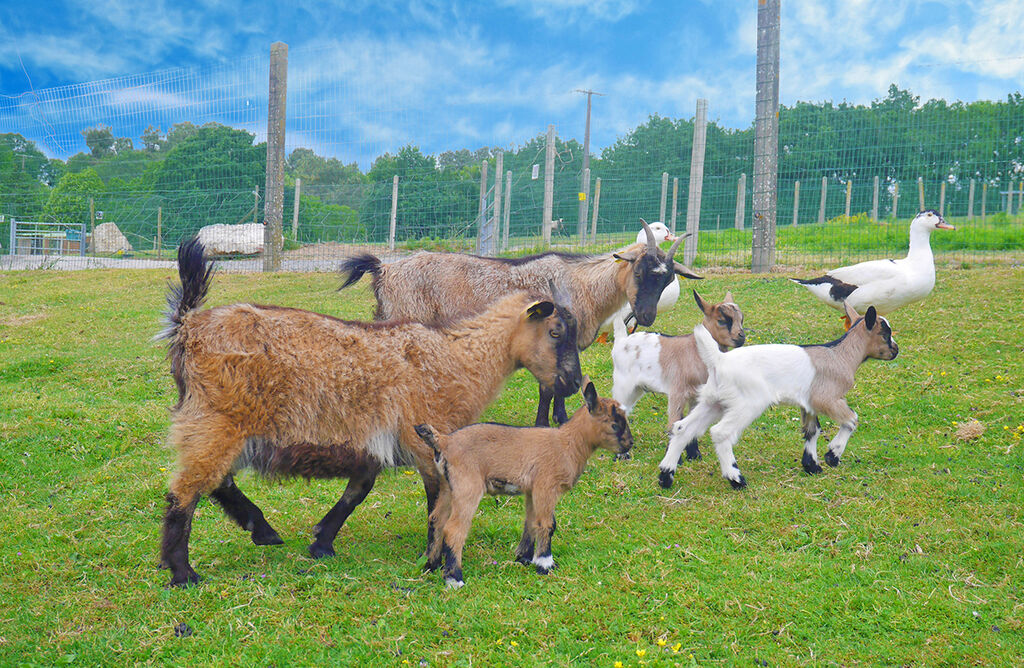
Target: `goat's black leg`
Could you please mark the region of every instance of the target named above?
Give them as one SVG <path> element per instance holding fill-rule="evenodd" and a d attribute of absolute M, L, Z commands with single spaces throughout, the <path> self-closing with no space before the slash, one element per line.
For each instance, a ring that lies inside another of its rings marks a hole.
<path fill-rule="evenodd" d="M 551 402 L 554 397 L 554 391 L 541 385 L 539 392 L 540 392 L 539 402 L 535 425 L 539 427 L 546 427 L 550 426 L 549 417 Z M 563 413 L 564 411 L 564 401 L 563 403 Z"/>
<path fill-rule="evenodd" d="M 241 527 L 250 532 L 252 542 L 257 545 L 280 545 L 284 542 L 279 535 L 268 523 L 259 507 L 254 504 L 237 486 L 234 481 L 233 476 L 229 474 L 216 489 L 211 492 L 211 498 L 220 505 L 224 512 Z"/>
<path fill-rule="evenodd" d="M 198 501 L 198 496 L 189 504 L 182 506 L 177 496 L 169 492 L 167 496 L 168 506 L 164 520 L 161 548 L 162 564 L 170 569 L 172 574 L 170 585 L 182 587 L 198 583 L 200 579 L 189 563 L 189 555 L 188 544 L 194 512 Z"/>
<path fill-rule="evenodd" d="M 692 439 L 685 447 L 685 458 L 692 461 L 695 460 L 701 460 L 702 456 L 699 449 L 699 445 L 697 439 Z M 683 460 L 681 456 L 679 463 L 682 464 Z"/>
<path fill-rule="evenodd" d="M 333 543 L 343 524 L 358 505 L 362 502 L 373 487 L 380 468 L 372 467 L 352 476 L 341 498 L 313 529 L 315 539 L 308 549 L 310 554 L 316 558 L 331 556 L 335 554 Z"/>
<path fill-rule="evenodd" d="M 440 566 L 442 546 L 437 544 L 443 540 L 440 528 L 435 525 L 435 510 L 440 496 L 441 478 L 424 474 L 423 479 L 425 492 L 427 499 L 427 513 L 428 517 L 426 554 L 427 560 L 423 570 L 430 571 L 436 570 Z"/>
<path fill-rule="evenodd" d="M 560 425 L 564 424 L 568 422 L 568 418 L 565 405 L 565 397 L 556 395 L 554 398 L 553 411 L 553 418 L 556 423 Z"/>
<path fill-rule="evenodd" d="M 516 560 L 523 565 L 529 565 L 532 561 L 534 554 L 534 542 L 532 530 L 534 522 L 534 516 L 532 495 L 528 493 L 524 495 L 525 497 L 525 514 L 523 534 L 520 542 L 515 551 Z"/>

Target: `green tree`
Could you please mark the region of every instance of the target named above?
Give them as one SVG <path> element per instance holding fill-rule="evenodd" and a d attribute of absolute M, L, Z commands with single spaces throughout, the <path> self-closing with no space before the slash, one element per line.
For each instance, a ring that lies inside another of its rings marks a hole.
<path fill-rule="evenodd" d="M 91 168 L 79 173 L 68 173 L 63 176 L 56 186 L 50 193 L 44 208 L 44 215 L 47 220 L 68 223 L 89 223 L 89 199 L 101 197 L 105 192 L 105 186 L 97 173 Z"/>
<path fill-rule="evenodd" d="M 102 158 L 112 154 L 114 149 L 115 141 L 111 127 L 99 125 L 93 128 L 88 128 L 81 133 L 84 137 L 87 145 L 91 153 L 94 158 Z"/>

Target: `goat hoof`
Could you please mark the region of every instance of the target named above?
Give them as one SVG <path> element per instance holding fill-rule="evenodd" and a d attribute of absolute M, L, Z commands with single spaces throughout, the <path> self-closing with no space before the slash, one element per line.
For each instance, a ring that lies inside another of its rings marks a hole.
<path fill-rule="evenodd" d="M 685 451 L 686 460 L 687 459 L 691 461 L 701 460 L 702 456 L 699 449 L 696 439 L 686 446 Z M 682 462 L 682 458 L 680 458 L 680 463 Z"/>
<path fill-rule="evenodd" d="M 632 456 L 630 452 L 623 452 L 615 454 L 614 461 L 628 461 L 632 459 Z"/>
<path fill-rule="evenodd" d="M 811 474 L 817 474 L 822 472 L 822 468 L 809 453 L 805 452 L 802 458 L 802 466 L 806 473 Z"/>
<path fill-rule="evenodd" d="M 826 462 L 829 466 L 833 467 L 837 467 L 840 463 L 840 458 L 831 451 L 827 451 L 825 456 Z"/>
<path fill-rule="evenodd" d="M 527 555 L 525 554 L 521 555 L 517 554 L 514 559 L 519 563 L 525 566 L 528 566 L 532 564 L 533 556 L 532 554 Z"/>
<path fill-rule="evenodd" d="M 674 480 L 674 472 L 666 470 L 661 470 L 659 474 L 658 481 L 659 485 L 663 488 L 668 489 L 672 487 Z"/>
<path fill-rule="evenodd" d="M 256 545 L 264 546 L 277 545 L 281 545 L 285 543 L 276 531 L 271 528 L 268 531 L 254 532 L 251 535 L 252 542 Z"/>
<path fill-rule="evenodd" d="M 309 546 L 308 550 L 311 556 L 317 559 L 335 556 L 335 551 L 332 545 L 325 545 L 315 542 Z"/>
<path fill-rule="evenodd" d="M 433 572 L 440 568 L 441 564 L 441 560 L 439 559 L 435 561 L 428 560 L 424 565 L 422 569 L 423 573 Z"/>
<path fill-rule="evenodd" d="M 462 579 L 457 580 L 453 578 L 446 577 L 445 582 L 446 588 L 451 589 L 459 589 L 463 587 L 465 583 Z"/>
<path fill-rule="evenodd" d="M 740 475 L 738 480 L 729 480 L 730 484 L 734 490 L 739 490 L 744 488 L 747 486 L 747 482 L 744 476 Z"/>
<path fill-rule="evenodd" d="M 168 585 L 168 588 L 187 588 L 187 587 L 200 584 L 201 579 L 199 575 L 190 567 L 184 577 L 180 578 L 174 577 Z"/>

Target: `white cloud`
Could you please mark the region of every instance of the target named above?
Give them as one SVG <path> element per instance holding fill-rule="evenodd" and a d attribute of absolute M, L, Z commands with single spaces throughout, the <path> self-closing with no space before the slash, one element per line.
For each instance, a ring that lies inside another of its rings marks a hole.
<path fill-rule="evenodd" d="M 614 23 L 632 14 L 645 3 L 640 0 L 499 0 L 499 5 L 512 8 L 532 18 L 543 21 L 549 28 L 557 28 L 586 19 L 593 19 Z"/>

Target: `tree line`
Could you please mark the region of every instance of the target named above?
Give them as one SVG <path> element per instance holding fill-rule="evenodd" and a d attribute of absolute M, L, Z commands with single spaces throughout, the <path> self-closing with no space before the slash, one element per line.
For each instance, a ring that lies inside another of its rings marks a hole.
<path fill-rule="evenodd" d="M 166 130 L 151 126 L 137 139 L 116 136 L 107 125 L 81 131 L 87 150 L 63 160 L 48 158 L 33 142 L 16 133 L 0 134 L 0 212 L 24 220 L 88 222 L 89 202 L 130 237 L 153 238 L 159 208 L 168 240 L 213 223 L 237 223 L 261 219 L 266 147 L 246 131 L 214 123 L 198 126 L 184 121 Z M 1015 92 L 1002 101 L 956 102 L 926 101 L 893 85 L 886 96 L 867 105 L 799 102 L 779 110 L 779 207 L 783 211 L 792 182 L 801 179 L 816 188 L 823 177 L 839 186 L 849 180 L 865 183 L 877 175 L 884 187 L 917 181 L 946 182 L 951 193 L 963 191 L 971 178 L 1000 188 L 1022 177 L 1024 166 L 1024 98 Z M 379 241 L 386 238 L 390 219 L 392 177 L 399 175 L 399 238 L 472 236 L 477 215 L 481 164 L 487 160 L 493 185 L 497 147 L 452 150 L 430 155 L 411 144 L 376 158 L 368 171 L 302 147 L 292 151 L 286 159 L 286 232 L 294 201 L 296 181 L 301 180 L 299 241 Z M 600 230 L 632 229 L 638 217 L 656 217 L 663 171 L 680 179 L 680 207 L 690 169 L 693 121 L 653 115 L 590 159 L 591 174 L 603 178 Z M 717 212 L 731 216 L 739 174 L 753 174 L 753 127 L 731 130 L 711 121 L 707 128 L 703 225 Z M 546 136 L 541 134 L 504 152 L 504 169 L 513 172 L 513 232 L 529 233 L 539 226 Z M 561 233 L 575 231 L 583 153 L 577 139 L 556 139 L 555 218 L 570 221 Z M 867 210 L 870 193 L 856 190 L 854 210 Z M 532 179 L 533 165 L 540 164 L 540 179 Z"/>

